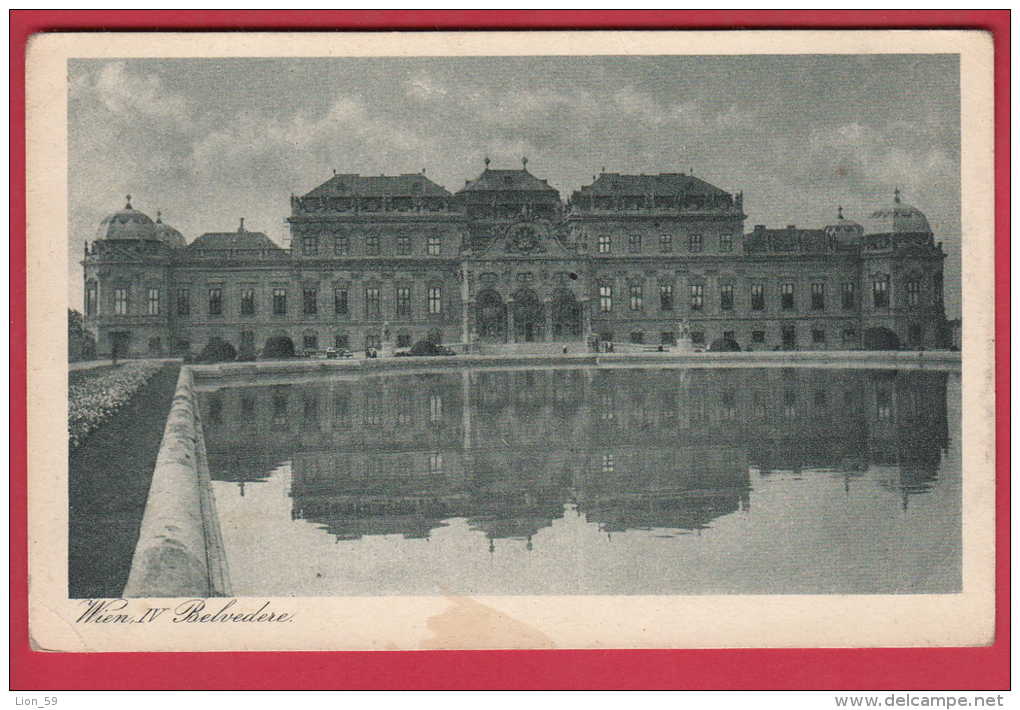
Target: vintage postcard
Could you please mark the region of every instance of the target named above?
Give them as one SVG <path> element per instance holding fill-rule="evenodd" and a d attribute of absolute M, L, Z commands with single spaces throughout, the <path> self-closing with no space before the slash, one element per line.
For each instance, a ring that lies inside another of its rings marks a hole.
<path fill-rule="evenodd" d="M 300 34 L 51 34 L 30 41 L 27 79 L 28 203 L 30 634 L 37 650 L 81 651 L 974 646 L 994 641 L 994 493 L 992 40 L 980 31 L 758 31 Z"/>

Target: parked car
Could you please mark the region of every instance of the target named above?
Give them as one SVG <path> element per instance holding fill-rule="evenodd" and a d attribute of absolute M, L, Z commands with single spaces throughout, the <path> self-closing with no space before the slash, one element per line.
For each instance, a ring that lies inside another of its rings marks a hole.
<path fill-rule="evenodd" d="M 343 348 L 331 348 L 326 349 L 326 355 L 327 359 L 338 359 L 353 358 L 353 352 Z"/>

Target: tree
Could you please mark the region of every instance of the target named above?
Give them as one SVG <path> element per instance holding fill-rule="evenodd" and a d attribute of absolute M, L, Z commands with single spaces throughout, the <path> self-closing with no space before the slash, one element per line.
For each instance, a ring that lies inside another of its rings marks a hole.
<path fill-rule="evenodd" d="M 94 337 L 85 329 L 84 316 L 75 309 L 68 309 L 68 357 L 71 362 L 95 358 L 96 345 Z"/>
<path fill-rule="evenodd" d="M 198 358 L 200 362 L 212 363 L 233 361 L 237 358 L 237 353 L 234 347 L 229 343 L 219 338 L 212 338 L 208 343 Z"/>

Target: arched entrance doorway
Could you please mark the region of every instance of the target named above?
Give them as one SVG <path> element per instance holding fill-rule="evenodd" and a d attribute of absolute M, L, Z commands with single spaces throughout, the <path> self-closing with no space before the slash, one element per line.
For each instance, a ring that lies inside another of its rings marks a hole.
<path fill-rule="evenodd" d="M 527 289 L 521 289 L 514 294 L 513 313 L 513 330 L 515 342 L 534 342 L 543 340 L 544 316 L 544 306 L 534 291 Z"/>
<path fill-rule="evenodd" d="M 552 340 L 573 340 L 580 339 L 582 335 L 582 308 L 580 303 L 571 291 L 561 288 L 554 293 L 551 303 L 551 314 Z"/>
<path fill-rule="evenodd" d="M 863 336 L 864 349 L 869 350 L 897 350 L 900 346 L 900 342 L 898 336 L 892 331 L 887 328 L 881 327 L 873 327 L 865 330 Z"/>
<path fill-rule="evenodd" d="M 507 312 L 506 306 L 501 296 L 495 290 L 487 290 L 478 294 L 476 301 L 476 315 L 477 333 L 480 340 L 495 342 L 506 342 Z"/>

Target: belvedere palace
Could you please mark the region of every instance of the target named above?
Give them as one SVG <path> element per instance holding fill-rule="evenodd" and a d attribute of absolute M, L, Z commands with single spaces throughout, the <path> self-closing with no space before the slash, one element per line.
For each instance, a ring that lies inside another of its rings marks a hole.
<path fill-rule="evenodd" d="M 937 348 L 949 345 L 943 302 L 943 252 L 922 212 L 902 202 L 899 193 L 856 223 L 834 204 L 832 224 L 819 228 L 746 228 L 742 193 L 729 193 L 689 174 L 628 175 L 603 172 L 567 198 L 527 169 L 491 169 L 487 158 L 484 171 L 453 194 L 421 173 L 386 176 L 336 174 L 306 194 L 290 197 L 290 246 L 286 249 L 241 221 L 235 232 L 208 232 L 188 242 L 178 230 L 128 205 L 102 220 L 95 240 L 86 243 L 84 262 L 85 325 L 96 338 L 98 357 L 196 354 L 215 338 L 258 353 L 269 339 L 289 338 L 298 353 L 337 347 L 351 350 L 405 348 L 423 339 L 474 352 L 571 347 L 576 353 L 596 342 L 669 348 L 681 334 L 696 348 L 712 349 L 720 343 L 745 350 Z"/>

